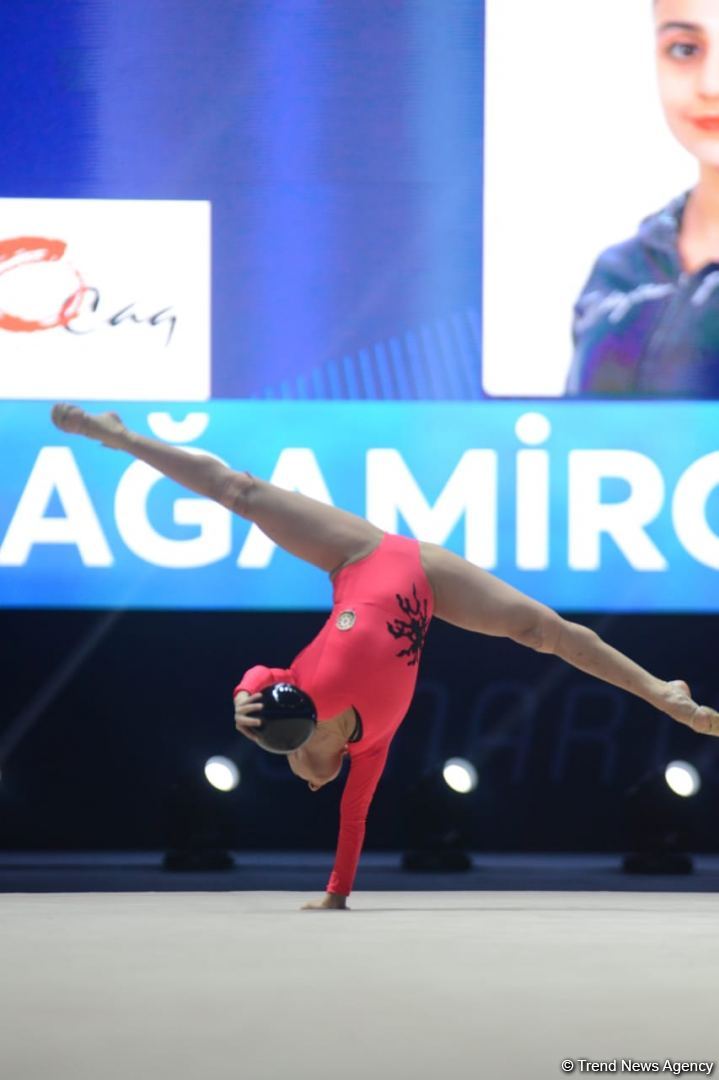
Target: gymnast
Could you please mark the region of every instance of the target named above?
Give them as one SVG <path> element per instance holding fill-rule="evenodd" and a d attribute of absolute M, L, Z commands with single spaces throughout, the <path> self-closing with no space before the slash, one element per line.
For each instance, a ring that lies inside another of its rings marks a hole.
<path fill-rule="evenodd" d="M 53 423 L 64 432 L 81 434 L 138 458 L 192 491 L 213 500 L 257 526 L 279 546 L 331 575 L 334 608 L 318 636 L 285 668 L 252 667 L 241 679 L 234 692 L 235 725 L 238 731 L 260 745 L 261 690 L 279 683 L 292 683 L 313 700 L 318 720 L 308 741 L 287 755 L 289 768 L 315 791 L 336 778 L 347 754 L 351 766 L 341 800 L 339 837 L 334 866 L 323 898 L 306 904 L 305 909 L 345 909 L 354 879 L 364 838 L 367 812 L 382 773 L 393 736 L 405 716 L 413 696 L 422 649 L 432 616 L 475 633 L 505 637 L 540 652 L 554 654 L 582 671 L 628 691 L 698 733 L 719 735 L 719 712 L 693 702 L 686 682 L 659 679 L 606 643 L 591 629 L 571 622 L 483 570 L 435 544 L 384 533 L 368 521 L 295 492 L 287 492 L 245 472 L 236 472 L 209 455 L 195 453 L 127 430 L 116 413 L 90 414 L 75 406 L 60 404 L 52 408 Z"/>

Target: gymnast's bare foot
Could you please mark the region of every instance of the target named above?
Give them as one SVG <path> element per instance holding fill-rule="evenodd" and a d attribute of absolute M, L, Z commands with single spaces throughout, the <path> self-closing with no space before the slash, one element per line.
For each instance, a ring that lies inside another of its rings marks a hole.
<path fill-rule="evenodd" d="M 688 684 L 681 680 L 674 680 L 665 684 L 665 695 L 663 703 L 660 707 L 671 717 L 678 722 L 688 726 L 698 733 L 719 736 L 719 713 L 707 706 L 699 706 L 692 700 Z"/>
<path fill-rule="evenodd" d="M 51 410 L 51 418 L 56 427 L 67 433 L 80 434 L 99 441 L 105 446 L 118 449 L 124 445 L 128 432 L 117 413 L 111 412 L 99 414 L 89 414 L 79 407 L 67 404 L 56 404 Z"/>

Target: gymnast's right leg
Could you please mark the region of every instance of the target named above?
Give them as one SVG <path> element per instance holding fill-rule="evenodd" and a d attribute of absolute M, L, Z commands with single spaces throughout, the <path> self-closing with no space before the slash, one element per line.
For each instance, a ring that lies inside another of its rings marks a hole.
<path fill-rule="evenodd" d="M 422 559 L 435 599 L 434 615 L 451 624 L 476 633 L 504 637 L 541 652 L 552 653 L 578 669 L 640 697 L 676 720 L 691 727 L 697 732 L 719 736 L 719 714 L 713 709 L 698 705 L 691 699 L 688 686 L 681 680 L 666 681 L 655 677 L 629 658 L 606 643 L 591 629 L 564 619 L 554 611 L 457 555 L 434 544 L 423 543 L 421 547 Z"/>
<path fill-rule="evenodd" d="M 381 531 L 363 518 L 295 492 L 289 492 L 242 472 L 234 471 L 208 454 L 198 453 L 143 436 L 127 429 L 116 413 L 90 414 L 75 406 L 61 404 L 53 406 L 52 419 L 56 426 L 65 432 L 81 434 L 99 441 L 110 448 L 123 450 L 194 492 L 218 502 L 240 516 L 255 523 L 267 536 L 284 549 L 329 573 L 368 554 L 377 547 L 383 535 Z"/>

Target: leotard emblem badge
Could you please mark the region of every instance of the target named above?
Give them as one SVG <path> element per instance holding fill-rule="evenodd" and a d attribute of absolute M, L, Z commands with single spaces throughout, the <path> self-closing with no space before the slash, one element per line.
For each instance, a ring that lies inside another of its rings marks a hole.
<path fill-rule="evenodd" d="M 356 619 L 356 614 L 354 610 L 345 610 L 339 614 L 336 620 L 336 625 L 339 630 L 343 631 L 347 631 L 351 630 L 355 623 Z"/>

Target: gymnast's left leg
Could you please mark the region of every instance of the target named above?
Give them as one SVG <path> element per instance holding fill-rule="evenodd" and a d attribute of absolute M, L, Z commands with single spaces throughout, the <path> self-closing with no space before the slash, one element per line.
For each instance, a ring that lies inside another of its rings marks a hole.
<path fill-rule="evenodd" d="M 710 708 L 697 705 L 691 698 L 687 684 L 679 680 L 667 682 L 652 675 L 620 652 L 607 644 L 591 629 L 565 620 L 555 612 L 462 558 L 433 544 L 421 543 L 422 561 L 435 597 L 435 616 L 459 627 L 492 636 L 504 636 L 537 651 L 555 654 L 576 668 L 634 694 L 697 732 L 719 736 L 719 713 Z"/>
<path fill-rule="evenodd" d="M 295 492 L 289 492 L 243 472 L 234 471 L 209 454 L 195 452 L 129 431 L 115 413 L 89 414 L 77 407 L 64 404 L 53 406 L 52 420 L 61 430 L 98 440 L 110 448 L 123 450 L 150 465 L 187 488 L 220 503 L 235 513 L 254 523 L 279 546 L 306 561 L 330 573 L 370 553 L 380 543 L 383 533 L 363 518 Z"/>

